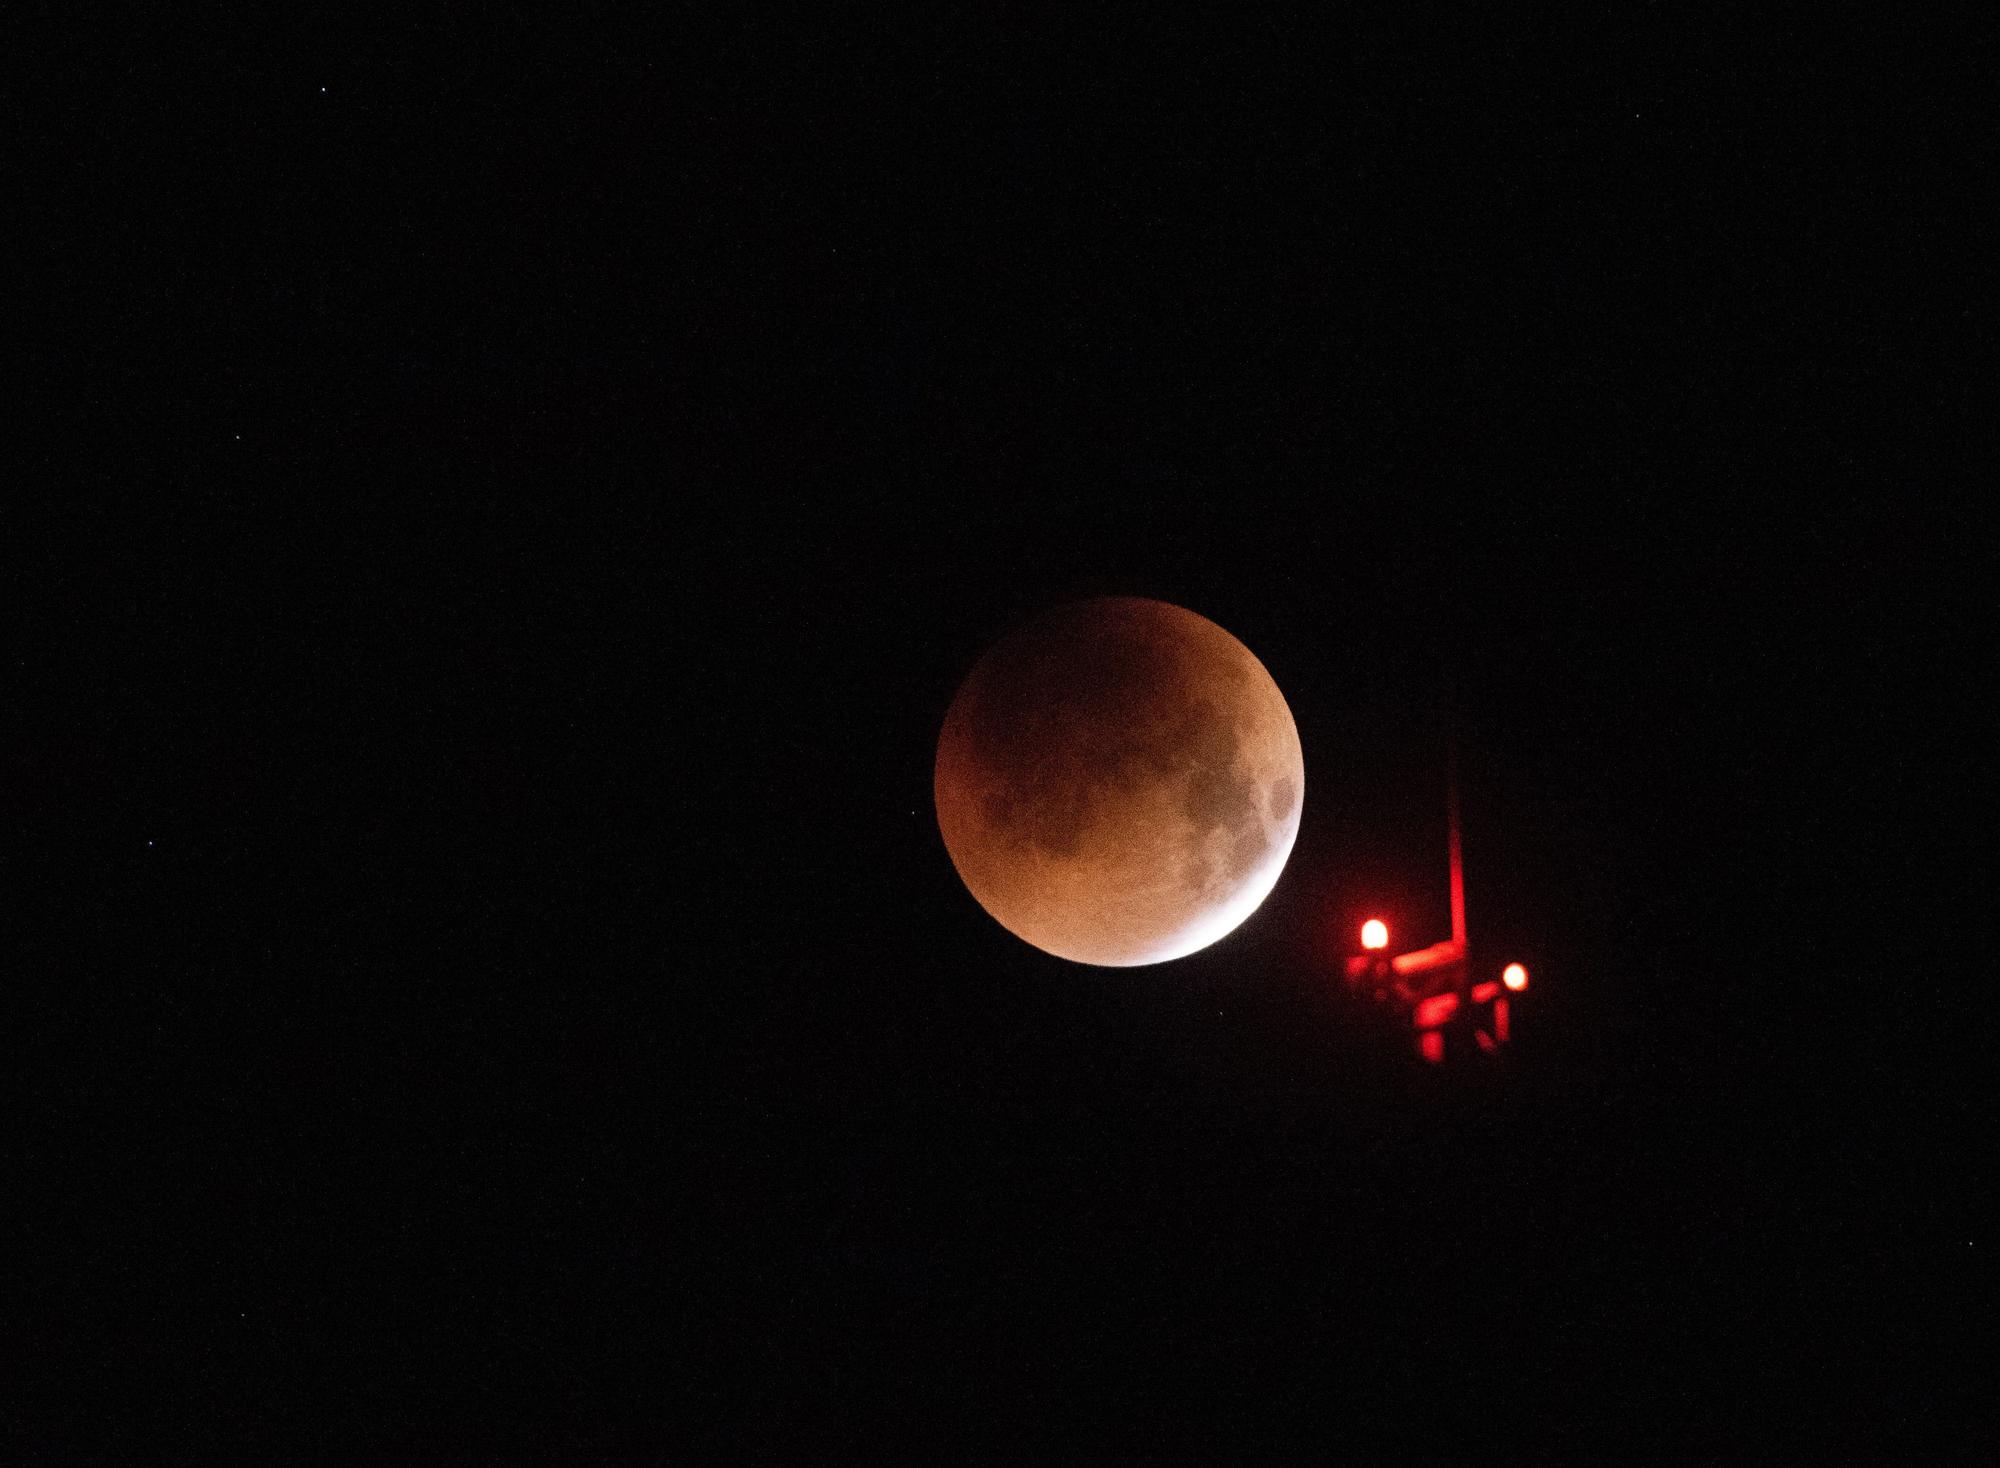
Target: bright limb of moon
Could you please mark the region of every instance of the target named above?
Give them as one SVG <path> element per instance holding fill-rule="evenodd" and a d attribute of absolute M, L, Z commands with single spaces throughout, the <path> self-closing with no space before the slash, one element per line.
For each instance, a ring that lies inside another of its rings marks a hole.
<path fill-rule="evenodd" d="M 1274 888 L 1297 838 L 1303 799 L 1303 760 L 1291 712 L 1265 667 L 1232 634 L 1187 609 L 1143 598 L 1105 597 L 1058 607 L 1001 641 L 978 662 L 957 693 L 940 733 L 934 783 L 939 824 L 950 858 L 976 901 L 1007 930 L 1048 953 L 1090 965 L 1131 966 L 1169 961 L 1209 946 L 1247 920 Z"/>

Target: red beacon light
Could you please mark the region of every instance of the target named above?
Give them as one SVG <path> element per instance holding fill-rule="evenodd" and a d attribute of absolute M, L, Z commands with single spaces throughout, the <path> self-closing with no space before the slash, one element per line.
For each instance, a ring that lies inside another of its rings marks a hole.
<path fill-rule="evenodd" d="M 1370 919 L 1363 924 L 1361 930 L 1361 943 L 1363 948 L 1369 950 L 1381 950 L 1387 947 L 1389 939 L 1388 929 L 1384 923 L 1377 919 Z"/>
<path fill-rule="evenodd" d="M 1523 991 L 1528 987 L 1529 977 L 1527 969 L 1521 963 L 1509 963 L 1502 971 L 1502 981 L 1508 990 L 1518 992 Z"/>

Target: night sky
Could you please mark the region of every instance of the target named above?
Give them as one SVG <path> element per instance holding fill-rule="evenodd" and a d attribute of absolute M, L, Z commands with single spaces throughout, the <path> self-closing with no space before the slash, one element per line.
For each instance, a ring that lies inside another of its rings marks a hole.
<path fill-rule="evenodd" d="M 166 21 L 62 51 L 93 103 L 45 87 L 25 210 L 35 258 L 16 341 L 35 366 L 32 466 L 5 518 L 26 595 L 7 635 L 17 908 L 24 1191 L 51 1207 L 8 1291 L 13 1335 L 39 1360 L 19 1447 L 213 1460 L 285 1443 L 364 1461 L 1111 1458 L 1158 1449 L 1523 1453 L 1738 1462 L 1775 1443 L 1811 1459 L 1992 1441 L 1973 1334 L 1993 1324 L 1988 1036 L 1967 997 L 1990 940 L 1990 854 L 1959 843 L 1987 778 L 1963 721 L 1990 674 L 1968 442 L 1991 385 L 1991 317 L 1974 312 L 1961 40 L 1900 28 L 1767 32 L 1651 8 L 1574 22 L 1448 16 L 1206 22 L 628 23 L 206 33 Z M 1304 826 L 1277 890 L 1238 931 L 1185 961 L 1126 971 L 1066 965 L 1000 930 L 956 879 L 930 805 L 934 741 L 957 682 L 995 639 L 1056 602 L 1102 593 L 1171 600 L 1240 637 L 1284 690 L 1306 752 Z M 1535 973 L 1506 1066 L 1424 1072 L 1336 1003 L 1338 960 L 1370 914 L 1416 944 L 1446 936 L 1443 775 L 1447 730 L 1458 736 L 1473 943 Z M 122 1379 L 160 1398 L 127 1429 L 91 1403 Z"/>

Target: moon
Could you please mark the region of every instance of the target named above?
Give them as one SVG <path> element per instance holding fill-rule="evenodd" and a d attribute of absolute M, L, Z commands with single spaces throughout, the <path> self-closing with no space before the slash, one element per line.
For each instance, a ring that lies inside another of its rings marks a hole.
<path fill-rule="evenodd" d="M 1291 711 L 1264 665 L 1228 631 L 1192 611 L 1150 598 L 1100 597 L 1056 607 L 1003 639 L 978 661 L 954 696 L 939 735 L 934 774 L 936 813 L 948 855 L 972 896 L 1004 928 L 1042 951 L 1083 964 L 1124 968 L 1165 962 L 1205 948 L 1240 926 L 1273 890 L 1296 840 L 1305 792 L 1302 752 Z"/>

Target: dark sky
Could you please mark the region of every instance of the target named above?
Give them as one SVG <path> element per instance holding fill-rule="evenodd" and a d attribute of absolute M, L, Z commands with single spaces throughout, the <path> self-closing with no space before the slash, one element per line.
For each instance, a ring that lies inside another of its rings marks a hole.
<path fill-rule="evenodd" d="M 62 56 L 93 102 L 48 87 L 27 206 L 38 286 L 23 305 L 41 491 L 8 514 L 31 561 L 9 748 L 37 916 L 27 1067 L 54 1262 L 16 1297 L 29 1339 L 71 1342 L 101 1375 L 163 1382 L 169 1431 L 197 1452 L 353 1432 L 377 1459 L 471 1444 L 615 1461 L 649 1453 L 1117 1452 L 1126 1437 L 1408 1446 L 1463 1420 L 1477 1441 L 1727 1459 L 1762 1431 L 1823 1454 L 1867 1431 L 1973 1440 L 1969 1330 L 1992 1312 L 1985 1101 L 1965 998 L 1990 859 L 1955 844 L 1980 781 L 1958 727 L 1989 657 L 1969 634 L 1980 560 L 1966 447 L 1991 327 L 1971 307 L 1961 45 L 1902 27 L 1767 31 L 1654 7 L 1572 23 L 1442 16 L 1090 26 L 1013 17 L 889 27 L 636 24 L 138 32 L 82 38 Z M 1158 970 L 1081 970 L 1024 947 L 984 917 L 952 873 L 930 810 L 930 756 L 956 682 L 995 637 L 1062 599 L 1151 595 L 1201 611 L 1258 653 L 1295 710 L 1308 768 L 1303 832 L 1278 890 L 1234 936 Z M 1417 942 L 1444 935 L 1442 749 L 1448 722 L 1462 751 L 1473 936 L 1537 974 L 1506 1072 L 1416 1076 L 1330 1003 L 1333 965 L 1359 917 L 1384 910 Z M 55 1442 L 92 1420 L 69 1378 L 51 1379 Z"/>

